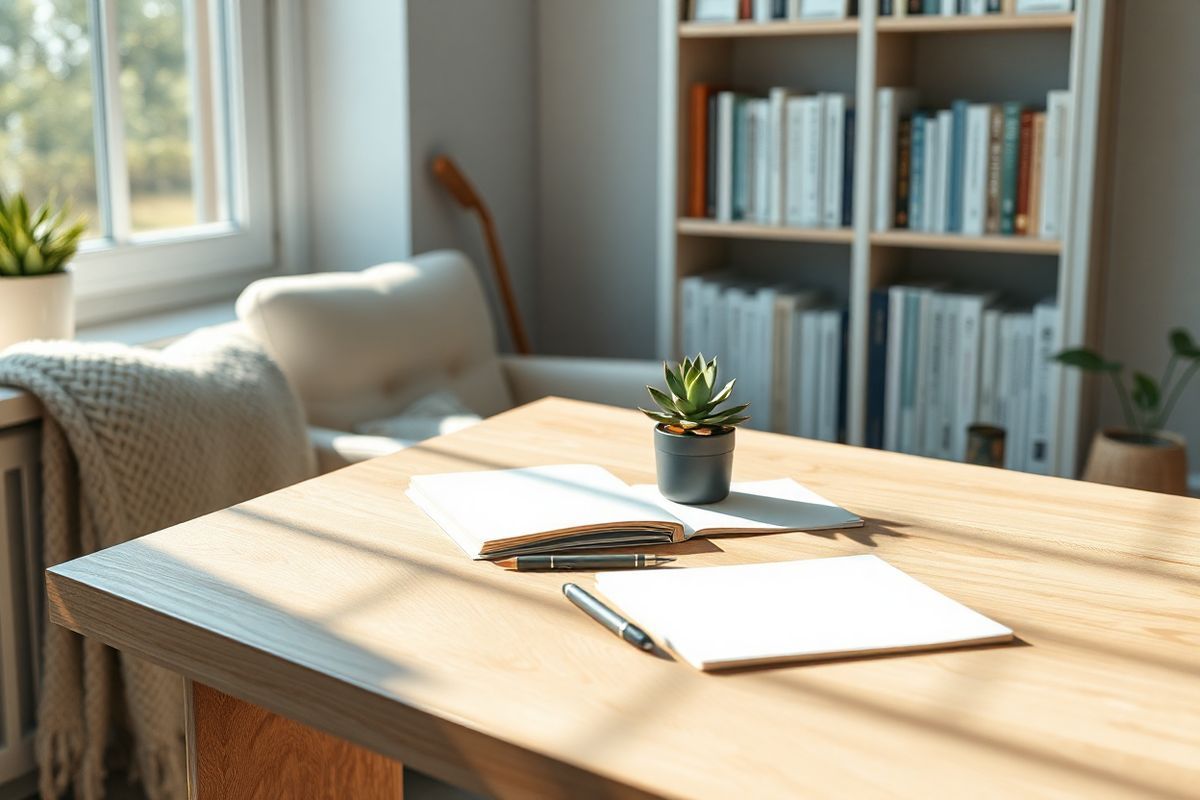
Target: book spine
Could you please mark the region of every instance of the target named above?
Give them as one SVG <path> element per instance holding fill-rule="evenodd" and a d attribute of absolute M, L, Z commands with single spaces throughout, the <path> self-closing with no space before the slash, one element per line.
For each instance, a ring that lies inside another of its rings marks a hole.
<path fill-rule="evenodd" d="M 936 15 L 941 13 L 941 0 L 923 0 L 921 6 L 921 13 L 927 15 Z"/>
<path fill-rule="evenodd" d="M 840 350 L 841 310 L 829 310 L 822 313 L 821 321 L 822 329 L 822 343 L 819 400 L 818 438 L 824 441 L 834 442 L 837 438 L 838 363 Z"/>
<path fill-rule="evenodd" d="M 937 454 L 940 458 L 950 459 L 955 457 L 954 443 L 954 433 L 957 426 L 957 413 L 959 382 L 964 377 L 957 372 L 960 365 L 962 344 L 960 333 L 960 320 L 963 297 L 955 295 L 945 295 L 943 311 L 944 316 L 943 327 L 945 337 L 942 350 L 942 365 L 940 371 L 940 401 L 941 409 L 940 422 L 936 444 L 938 449 Z"/>
<path fill-rule="evenodd" d="M 875 178 L 873 212 L 873 226 L 876 231 L 886 231 L 894 225 L 894 204 L 896 175 L 897 135 L 895 113 L 897 105 L 896 90 L 889 87 L 877 89 L 876 102 L 876 123 L 878 130 L 876 153 L 877 172 Z"/>
<path fill-rule="evenodd" d="M 687 215 L 691 217 L 703 217 L 706 212 L 706 202 L 708 150 L 707 136 L 709 127 L 708 122 L 709 95 L 712 89 L 708 84 L 698 83 L 691 87 L 688 124 L 689 150 L 689 159 L 691 175 L 687 208 Z"/>
<path fill-rule="evenodd" d="M 965 100 L 957 100 L 952 104 L 951 143 L 947 206 L 947 231 L 954 233 L 962 233 L 963 173 L 967 129 L 966 120 L 968 104 Z"/>
<path fill-rule="evenodd" d="M 733 219 L 733 203 L 734 145 L 736 106 L 735 94 L 731 92 L 720 92 L 718 99 L 718 145 L 716 199 L 716 217 L 719 221 L 728 222 Z"/>
<path fill-rule="evenodd" d="M 752 101 L 755 124 L 754 153 L 754 219 L 761 223 L 769 223 L 770 175 L 770 150 L 769 103 L 765 98 Z"/>
<path fill-rule="evenodd" d="M 753 19 L 753 0 L 739 0 L 738 9 L 738 20 L 749 20 Z"/>
<path fill-rule="evenodd" d="M 1016 196 L 1016 211 L 1014 223 L 1014 232 L 1018 235 L 1027 235 L 1029 231 L 1029 214 L 1033 113 L 1030 109 L 1021 112 L 1020 120 Z"/>
<path fill-rule="evenodd" d="M 820 311 L 810 310 L 802 315 L 802 341 L 801 368 L 803 375 L 800 416 L 801 425 L 800 435 L 806 438 L 817 438 L 820 376 L 821 329 L 820 322 Z"/>
<path fill-rule="evenodd" d="M 889 324 L 888 316 L 889 304 L 888 289 L 874 289 L 871 293 L 869 303 L 868 336 L 868 366 L 866 412 L 866 446 L 878 449 L 884 446 L 884 426 Z"/>
<path fill-rule="evenodd" d="M 899 451 L 910 454 L 918 453 L 921 432 L 918 419 L 920 383 L 918 373 L 921 344 L 922 310 L 922 289 L 912 289 L 906 292 L 904 316 L 903 347 L 903 361 L 901 365 L 901 386 L 899 432 Z"/>
<path fill-rule="evenodd" d="M 786 433 L 790 410 L 789 406 L 792 359 L 791 344 L 791 312 L 795 302 L 788 302 L 787 297 L 781 296 L 776 299 L 772 317 L 774 346 L 772 365 L 771 396 L 771 407 L 772 431 L 779 433 Z"/>
<path fill-rule="evenodd" d="M 999 364 L 1001 311 L 997 309 L 987 309 L 983 313 L 978 395 L 971 421 L 983 424 L 999 425 L 1000 421 L 996 405 L 996 398 Z"/>
<path fill-rule="evenodd" d="M 850 228 L 853 224 L 853 198 L 856 131 L 856 114 L 854 108 L 848 108 L 845 112 L 842 176 L 842 194 L 841 225 Z"/>
<path fill-rule="evenodd" d="M 911 15 L 918 15 L 922 13 L 923 4 L 922 0 L 907 0 L 907 13 Z"/>
<path fill-rule="evenodd" d="M 750 173 L 748 161 L 749 155 L 748 137 L 749 117 L 749 106 L 745 97 L 737 96 L 735 102 L 733 140 L 733 199 L 732 206 L 733 220 L 745 220 L 749 197 L 749 181 Z"/>
<path fill-rule="evenodd" d="M 787 0 L 773 0 L 772 5 L 772 19 L 779 20 L 787 18 Z"/>
<path fill-rule="evenodd" d="M 922 187 L 922 196 L 921 229 L 927 232 L 933 232 L 936 227 L 934 220 L 937 210 L 936 186 L 938 178 L 937 167 L 938 137 L 938 127 L 936 116 L 925 118 L 924 125 Z"/>
<path fill-rule="evenodd" d="M 1000 230 L 1000 217 L 1004 116 L 1003 108 L 997 105 L 991 107 L 988 150 L 985 232 L 989 234 L 997 234 Z"/>
<path fill-rule="evenodd" d="M 768 139 L 769 153 L 768 176 L 768 207 L 767 220 L 769 224 L 782 225 L 784 221 L 784 178 L 786 167 L 786 111 L 787 89 L 775 88 L 769 92 L 768 107 Z"/>
<path fill-rule="evenodd" d="M 1048 94 L 1043 183 L 1041 209 L 1042 222 L 1040 234 L 1047 238 L 1059 238 L 1062 233 L 1064 202 L 1063 176 L 1069 125 L 1069 93 L 1056 91 Z"/>
<path fill-rule="evenodd" d="M 772 14 L 772 10 L 773 0 L 753 0 L 753 17 L 754 21 L 761 23 L 770 21 Z"/>
<path fill-rule="evenodd" d="M 950 229 L 950 212 L 951 155 L 954 145 L 954 134 L 953 111 L 943 109 L 938 115 L 936 186 L 935 217 L 933 230 L 937 233 L 947 233 Z"/>
<path fill-rule="evenodd" d="M 719 94 L 711 91 L 707 99 L 706 166 L 705 215 L 711 218 L 717 218 L 717 195 L 719 147 Z"/>
<path fill-rule="evenodd" d="M 1021 121 L 1022 109 L 1019 103 L 1006 103 L 1003 108 L 1003 138 L 1001 162 L 1000 205 L 1000 220 L 999 230 L 1001 234 L 1011 235 L 1016 232 L 1015 223 L 1017 208 L 1017 196 Z"/>
<path fill-rule="evenodd" d="M 926 122 L 927 118 L 924 112 L 918 111 L 911 116 L 911 130 L 908 209 L 907 222 L 909 228 L 916 231 L 924 230 L 925 195 L 924 197 Z"/>
<path fill-rule="evenodd" d="M 891 451 L 900 451 L 900 414 L 904 352 L 904 316 L 907 306 L 906 288 L 901 286 L 893 286 L 888 289 L 888 322 L 885 393 L 885 411 L 883 431 L 884 437 L 884 448 Z"/>
<path fill-rule="evenodd" d="M 971 105 L 966 113 L 967 125 L 963 168 L 962 233 L 970 235 L 983 235 L 985 226 L 988 123 L 990 115 L 989 107 L 985 105 Z"/>
<path fill-rule="evenodd" d="M 753 222 L 758 222 L 757 195 L 758 128 L 757 109 L 755 100 L 747 98 L 745 102 L 745 119 L 744 156 L 740 163 L 744 170 L 745 178 L 745 195 L 742 219 Z"/>
<path fill-rule="evenodd" d="M 839 314 L 837 360 L 836 372 L 837 376 L 836 420 L 835 441 L 844 443 L 848 441 L 847 427 L 848 369 L 849 309 L 844 308 Z"/>
<path fill-rule="evenodd" d="M 842 214 L 842 197 L 843 181 L 842 170 L 844 159 L 844 133 L 846 102 L 845 95 L 833 93 L 824 96 L 822 101 L 823 117 L 823 144 L 824 154 L 822 190 L 822 206 L 821 225 L 828 228 L 835 228 L 840 226 Z"/>
<path fill-rule="evenodd" d="M 1046 116 L 1044 112 L 1037 112 L 1033 114 L 1031 154 L 1030 158 L 1031 164 L 1029 186 L 1029 217 L 1027 225 L 1028 234 L 1032 236 L 1039 235 L 1041 220 L 1041 204 L 1044 167 L 1044 148 Z"/>
<path fill-rule="evenodd" d="M 895 213 L 894 226 L 898 229 L 907 229 L 909 225 L 909 207 L 910 175 L 913 121 L 911 117 L 905 117 L 899 122 L 896 140 L 896 167 L 895 198 L 894 203 Z"/>
<path fill-rule="evenodd" d="M 946 407 L 944 393 L 944 373 L 947 345 L 950 337 L 947 330 L 947 305 L 949 298 L 938 293 L 933 293 L 928 300 L 928 319 L 927 332 L 922 338 L 919 360 L 921 374 L 918 378 L 919 384 L 924 390 L 924 395 L 918 406 L 919 411 L 924 417 L 919 453 L 931 457 L 942 457 L 941 446 L 942 428 Z"/>
<path fill-rule="evenodd" d="M 889 16 L 893 15 L 893 0 L 879 0 L 878 14 L 881 16 Z"/>
<path fill-rule="evenodd" d="M 822 169 L 824 152 L 822 144 L 823 122 L 823 99 L 819 96 L 803 97 L 803 150 L 801 154 L 801 163 L 799 224 L 804 227 L 819 227 L 821 223 L 822 199 Z"/>
<path fill-rule="evenodd" d="M 987 0 L 986 11 L 989 14 L 999 14 L 1002 10 L 1002 0 Z"/>
<path fill-rule="evenodd" d="M 1058 332 L 1057 307 L 1048 303 L 1041 303 L 1035 306 L 1033 317 L 1033 366 L 1029 423 L 1030 435 L 1030 447 L 1027 457 L 1027 470 L 1039 474 L 1049 474 L 1051 466 L 1051 450 L 1057 382 L 1053 373 L 1056 368 L 1053 357 L 1060 347 Z"/>
<path fill-rule="evenodd" d="M 961 461 L 966 458 L 967 429 L 974 422 L 979 393 L 984 305 L 984 298 L 980 296 L 961 298 L 958 309 L 958 333 L 957 337 L 958 365 L 954 372 L 957 394 L 953 426 L 951 431 L 950 458 Z"/>
<path fill-rule="evenodd" d="M 786 225 L 797 226 L 802 225 L 801 204 L 803 192 L 802 179 L 802 167 L 805 139 L 803 98 L 793 97 L 785 101 L 785 166 L 783 175 Z"/>

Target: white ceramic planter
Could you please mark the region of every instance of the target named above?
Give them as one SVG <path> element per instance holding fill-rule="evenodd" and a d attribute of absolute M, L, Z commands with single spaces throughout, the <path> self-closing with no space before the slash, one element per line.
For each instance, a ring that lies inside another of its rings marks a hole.
<path fill-rule="evenodd" d="M 0 277 L 0 350 L 18 342 L 34 339 L 72 339 L 75 331 L 73 284 L 73 275 L 69 269 L 64 272 L 43 276 Z"/>

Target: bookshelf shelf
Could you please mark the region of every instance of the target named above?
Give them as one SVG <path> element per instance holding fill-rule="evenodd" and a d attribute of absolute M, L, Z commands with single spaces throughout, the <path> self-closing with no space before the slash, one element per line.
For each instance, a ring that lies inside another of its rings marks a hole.
<path fill-rule="evenodd" d="M 823 20 L 761 23 L 757 22 L 723 23 L 680 22 L 678 28 L 680 38 L 699 38 L 790 37 L 837 35 L 856 35 L 860 29 L 858 19 L 848 20 Z"/>
<path fill-rule="evenodd" d="M 949 250 L 1050 255 L 1059 255 L 1062 248 L 1061 241 L 1024 236 L 995 235 L 981 236 L 967 236 L 955 234 L 935 234 L 897 230 L 870 233 L 870 242 L 874 245 L 902 248 L 916 248 Z"/>
<path fill-rule="evenodd" d="M 852 228 L 800 228 L 739 222 L 726 223 L 702 218 L 680 218 L 677 224 L 677 230 L 680 235 L 733 238 L 840 244 L 852 244 L 854 233 Z"/>
<path fill-rule="evenodd" d="M 879 17 L 876 27 L 879 33 L 911 33 L 1025 31 L 1070 28 L 1074 26 L 1076 18 L 1074 13 L 1060 14 L 1032 14 L 1020 15 L 1002 14 L 982 16 L 965 16 L 945 17 L 920 15 L 893 17 Z"/>
<path fill-rule="evenodd" d="M 804 400 L 799 422 L 789 418 L 785 431 L 805 427 L 804 406 L 839 412 L 836 437 L 856 446 L 880 440 L 879 364 L 876 290 L 904 284 L 929 284 L 996 298 L 1014 339 L 1035 303 L 1042 306 L 1042 325 L 1065 346 L 1092 345 L 1099 309 L 1096 290 L 1102 259 L 1102 200 L 1108 186 L 1104 159 L 1111 127 L 1106 119 L 1115 74 L 1113 30 L 1121 18 L 1116 0 L 1075 0 L 1073 12 L 1016 15 L 1016 0 L 1001 0 L 1002 13 L 983 16 L 904 15 L 878 17 L 878 0 L 858 0 L 860 18 L 847 20 L 702 23 L 685 21 L 686 0 L 660 0 L 660 40 L 657 279 L 657 343 L 660 357 L 679 358 L 685 340 L 696 341 L 695 308 L 714 302 L 697 287 L 745 307 L 761 333 L 760 318 L 775 319 L 753 303 L 781 300 L 774 313 L 802 295 L 816 304 L 804 319 L 844 309 L 839 377 L 801 372 L 799 383 L 818 386 L 821 401 Z M 879 121 L 879 89 L 911 87 L 923 108 L 945 110 L 959 98 L 973 105 L 1018 102 L 1025 108 L 1041 106 L 1050 93 L 1069 92 L 1066 124 L 1072 138 L 1061 159 L 1062 204 L 1056 237 L 938 234 L 914 230 L 874 230 L 881 137 L 897 135 Z M 843 95 L 854 105 L 851 226 L 807 229 L 690 217 L 693 92 L 693 86 L 732 87 L 761 99 L 776 87 L 796 87 L 801 95 Z M 1062 371 L 1048 376 L 1039 468 L 1064 477 L 1077 474 L 1094 410 L 1078 374 Z M 773 350 L 779 341 L 756 348 L 737 343 L 749 361 L 747 385 L 773 403 L 775 377 L 787 373 L 752 361 L 756 352 L 784 352 L 810 341 L 810 331 Z M 827 381 L 840 381 L 839 398 L 830 402 Z M 913 452 L 932 449 L 928 439 Z M 892 0 L 898 12 L 906 0 Z"/>

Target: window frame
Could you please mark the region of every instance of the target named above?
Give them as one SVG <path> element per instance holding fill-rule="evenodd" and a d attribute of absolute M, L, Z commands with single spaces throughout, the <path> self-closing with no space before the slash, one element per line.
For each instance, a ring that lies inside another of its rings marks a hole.
<path fill-rule="evenodd" d="M 266 0 L 190 0 L 198 13 L 208 13 L 224 27 L 225 36 L 212 36 L 214 43 L 226 43 L 220 52 L 215 47 L 197 56 L 202 70 L 206 59 L 223 58 L 227 105 L 217 112 L 228 116 L 227 148 L 230 222 L 205 223 L 178 229 L 133 234 L 129 216 L 129 176 L 125 161 L 124 134 L 118 84 L 119 66 L 116 51 L 116 0 L 90 0 L 90 12 L 93 35 L 93 85 L 98 201 L 112 236 L 86 240 L 73 260 L 77 318 L 81 326 L 155 310 L 203 302 L 234 295 L 253 279 L 274 273 L 274 222 Z"/>

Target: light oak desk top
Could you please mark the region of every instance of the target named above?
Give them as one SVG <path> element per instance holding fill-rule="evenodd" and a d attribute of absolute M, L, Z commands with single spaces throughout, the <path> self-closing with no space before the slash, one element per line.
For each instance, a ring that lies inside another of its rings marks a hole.
<path fill-rule="evenodd" d="M 319 478 L 50 570 L 48 583 L 53 621 L 152 659 L 199 681 L 476 791 L 505 796 L 851 797 L 1068 796 L 1194 797 L 1200 782 L 1200 501 L 999 471 L 753 432 L 739 432 L 734 479 L 793 477 L 867 519 L 865 528 L 834 532 L 735 537 L 664 547 L 689 566 L 875 553 L 946 594 L 1015 629 L 1020 641 L 1011 645 L 710 674 L 630 648 L 572 607 L 559 592 L 566 579 L 592 586 L 592 576 L 512 572 L 468 559 L 403 495 L 409 476 L 420 473 L 572 462 L 599 462 L 630 483 L 654 480 L 650 426 L 636 412 L 548 399 L 494 418 L 472 429 Z M 821 609 L 764 609 L 764 614 L 819 614 Z"/>

